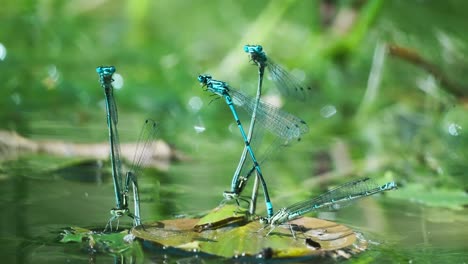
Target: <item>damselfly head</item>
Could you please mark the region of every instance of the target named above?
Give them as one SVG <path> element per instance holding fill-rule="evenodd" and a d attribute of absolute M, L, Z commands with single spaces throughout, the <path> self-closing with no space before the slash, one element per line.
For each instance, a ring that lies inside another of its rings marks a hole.
<path fill-rule="evenodd" d="M 253 48 L 256 52 L 261 53 L 263 51 L 263 47 L 260 45 L 255 45 Z"/>
<path fill-rule="evenodd" d="M 200 83 L 204 85 L 207 85 L 208 83 L 212 78 L 212 76 L 207 74 L 202 74 L 197 77 L 199 78 L 197 78 Z"/>
<path fill-rule="evenodd" d="M 261 45 L 245 45 L 244 47 L 244 51 L 248 53 L 260 53 L 264 50 L 263 49 Z"/>
<path fill-rule="evenodd" d="M 101 76 L 109 76 L 115 73 L 116 70 L 114 66 L 100 66 L 96 68 L 96 72 Z"/>
<path fill-rule="evenodd" d="M 263 52 L 263 49 L 261 45 L 245 45 L 244 47 L 244 51 L 248 53 L 250 58 L 250 61 L 255 65 L 260 66 L 259 70 L 262 71 L 267 65 L 267 58 L 265 52 Z"/>

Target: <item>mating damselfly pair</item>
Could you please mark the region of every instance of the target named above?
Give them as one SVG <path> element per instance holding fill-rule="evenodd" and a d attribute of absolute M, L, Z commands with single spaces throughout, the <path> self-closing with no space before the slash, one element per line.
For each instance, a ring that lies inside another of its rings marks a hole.
<path fill-rule="evenodd" d="M 313 89 L 302 84 L 294 77 L 268 57 L 260 45 L 244 45 L 244 51 L 248 53 L 252 62 L 258 66 L 258 83 L 256 97 L 251 97 L 232 87 L 226 82 L 213 79 L 211 75 L 207 74 L 199 75 L 198 80 L 206 90 L 223 98 L 228 106 L 240 131 L 245 146 L 238 165 L 234 173 L 230 190 L 223 193 L 225 199 L 233 199 L 238 200 L 250 177 L 255 172 L 262 187 L 267 213 L 267 217 L 261 217 L 261 221 L 270 228 L 268 234 L 277 226 L 299 217 L 311 211 L 327 208 L 335 209 L 357 199 L 396 188 L 396 184 L 392 181 L 380 186 L 374 183 L 368 178 L 355 180 L 342 185 L 313 199 L 294 204 L 283 208 L 274 213 L 273 207 L 264 175 L 259 164 L 264 161 L 269 155 L 280 147 L 294 141 L 299 141 L 303 134 L 307 133 L 309 129 L 305 121 L 295 116 L 261 100 L 263 80 L 265 68 L 267 68 L 271 78 L 282 95 L 302 100 L 306 100 L 311 97 Z M 265 157 L 258 159 L 254 152 L 252 140 L 256 122 L 277 138 L 266 152 Z M 251 117 L 248 134 L 244 129 L 236 109 L 236 105 L 242 107 Z M 255 181 L 250 201 L 249 214 L 255 215 L 257 190 L 258 186 Z M 246 160 L 247 152 L 253 164 L 252 166 L 246 166 Z"/>
<path fill-rule="evenodd" d="M 302 100 L 310 98 L 313 91 L 312 87 L 304 86 L 280 66 L 272 61 L 265 53 L 261 45 L 246 45 L 243 50 L 249 54 L 251 61 L 258 66 L 258 84 L 256 97 L 251 97 L 240 91 L 235 89 L 225 82 L 216 80 L 207 74 L 198 76 L 198 80 L 206 90 L 223 98 L 228 106 L 240 131 L 244 144 L 244 149 L 232 179 L 230 190 L 223 193 L 225 199 L 238 201 L 242 199 L 241 195 L 253 173 L 256 174 L 249 210 L 251 217 L 256 215 L 256 203 L 259 181 L 262 187 L 267 213 L 266 217 L 259 217 L 266 227 L 270 227 L 268 234 L 272 232 L 275 227 L 286 223 L 312 211 L 327 208 L 336 209 L 349 203 L 354 200 L 396 188 L 394 181 L 381 185 L 375 184 L 368 178 L 355 180 L 339 186 L 313 199 L 303 201 L 281 209 L 275 213 L 263 172 L 260 166 L 270 155 L 281 147 L 301 140 L 302 136 L 310 130 L 304 120 L 275 106 L 261 100 L 264 73 L 267 68 L 271 78 L 282 95 Z M 138 141 L 132 166 L 124 176 L 122 172 L 119 138 L 117 129 L 118 117 L 117 109 L 113 93 L 112 78 L 116 68 L 112 66 L 101 66 L 96 69 L 99 76 L 101 85 L 105 93 L 105 98 L 110 148 L 110 155 L 116 207 L 111 210 L 111 217 L 106 227 L 112 229 L 112 223 L 117 220 L 117 227 L 119 218 L 126 215 L 133 218 L 134 226 L 142 225 L 140 210 L 137 176 L 141 168 L 141 164 L 150 157 L 152 150 L 151 143 L 154 139 L 158 127 L 156 123 L 149 119 L 145 121 Z M 254 148 L 257 149 L 257 142 L 253 142 L 256 122 L 276 138 L 260 159 L 255 155 Z M 248 133 L 244 129 L 235 106 L 241 106 L 251 117 Z M 128 203 L 130 187 L 133 191 L 134 212 L 130 211 Z M 250 158 L 248 163 L 247 154 Z"/>
<path fill-rule="evenodd" d="M 137 226 L 142 224 L 140 210 L 139 188 L 138 187 L 137 177 L 140 173 L 141 169 L 141 165 L 148 162 L 154 150 L 154 146 L 152 143 L 158 130 L 158 126 L 156 122 L 150 119 L 145 120 L 139 136 L 132 164 L 129 170 L 123 176 L 122 165 L 120 155 L 120 145 L 117 127 L 118 121 L 118 113 L 114 96 L 114 88 L 112 84 L 113 80 L 113 75 L 116 70 L 114 66 L 101 66 L 96 68 L 102 88 L 104 89 L 108 132 L 109 136 L 110 153 L 110 157 L 114 190 L 116 203 L 116 207 L 111 210 L 111 216 L 105 228 L 105 232 L 109 228 L 112 232 L 112 223 L 117 220 L 117 225 L 116 229 L 118 229 L 119 221 L 120 217 L 125 216 L 130 216 L 133 220 L 133 225 Z M 134 212 L 131 212 L 128 205 L 130 184 L 131 185 L 133 194 Z"/>

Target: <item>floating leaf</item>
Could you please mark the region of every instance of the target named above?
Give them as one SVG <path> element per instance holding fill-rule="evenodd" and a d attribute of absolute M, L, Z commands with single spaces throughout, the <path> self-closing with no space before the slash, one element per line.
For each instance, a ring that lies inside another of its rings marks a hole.
<path fill-rule="evenodd" d="M 292 225 L 279 226 L 266 237 L 266 231 L 258 221 L 252 221 L 240 226 L 228 226 L 212 230 L 207 230 L 200 232 L 196 232 L 193 227 L 201 220 L 197 219 L 186 219 L 166 220 L 142 227 L 133 228 L 132 233 L 137 237 L 163 246 L 167 246 L 189 251 L 200 251 L 210 254 L 226 257 L 246 256 L 270 258 L 286 258 L 314 255 L 320 255 L 326 252 L 347 248 L 356 242 L 356 234 L 347 227 L 328 221 L 308 217 L 304 217 L 290 222 Z M 296 239 L 291 232 L 291 226 L 295 231 Z"/>
<path fill-rule="evenodd" d="M 242 209 L 237 206 L 233 205 L 224 205 L 215 208 L 208 214 L 200 219 L 198 223 L 194 226 L 194 230 L 200 232 L 206 230 L 213 229 L 217 229 L 226 226 L 236 224 L 245 224 L 248 219 L 248 214 L 247 210 Z"/>
<path fill-rule="evenodd" d="M 150 224 L 144 224 L 144 226 L 139 226 L 135 228 L 131 231 L 132 234 L 141 239 L 155 242 L 161 245 L 173 247 L 177 248 L 194 249 L 198 249 L 198 245 L 195 247 L 187 248 L 188 243 L 192 242 L 197 240 L 201 233 L 194 231 L 194 226 L 198 223 L 199 219 L 177 219 L 175 220 L 167 220 Z"/>
<path fill-rule="evenodd" d="M 133 239 L 127 239 L 129 235 L 127 230 L 122 231 L 117 233 L 103 233 L 77 227 L 74 227 L 70 230 L 66 230 L 62 233 L 62 237 L 59 241 L 63 243 L 76 242 L 80 243 L 84 241 L 86 244 L 85 246 L 94 251 L 121 254 L 127 251 L 131 250 L 136 251 L 134 250 L 142 251 L 137 248 L 138 243 L 132 243 Z"/>
<path fill-rule="evenodd" d="M 76 242 L 78 243 L 83 241 L 83 239 L 87 238 L 92 232 L 91 230 L 78 227 L 73 227 L 69 230 L 64 230 L 61 234 L 61 239 L 58 241 L 63 243 Z"/>

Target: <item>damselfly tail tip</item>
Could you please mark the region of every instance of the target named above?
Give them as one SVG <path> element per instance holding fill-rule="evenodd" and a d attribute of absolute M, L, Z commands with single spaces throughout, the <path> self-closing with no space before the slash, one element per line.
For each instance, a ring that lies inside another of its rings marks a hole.
<path fill-rule="evenodd" d="M 398 187 L 396 183 L 392 181 L 393 182 L 389 182 L 385 184 L 380 188 L 383 190 L 389 190 L 398 189 Z"/>
<path fill-rule="evenodd" d="M 223 194 L 223 198 L 224 196 L 225 200 L 233 200 L 238 198 L 239 197 L 238 193 L 233 192 L 229 191 L 224 191 Z"/>

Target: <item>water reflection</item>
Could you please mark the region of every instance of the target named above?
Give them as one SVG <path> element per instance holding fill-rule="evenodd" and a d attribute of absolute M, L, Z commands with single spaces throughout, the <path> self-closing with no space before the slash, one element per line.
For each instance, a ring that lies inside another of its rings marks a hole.
<path fill-rule="evenodd" d="M 321 116 L 325 118 L 329 118 L 333 116 L 337 113 L 337 110 L 335 106 L 333 105 L 327 105 L 323 107 L 322 107 L 320 111 Z"/>
<path fill-rule="evenodd" d="M 194 96 L 190 98 L 188 102 L 188 109 L 192 112 L 198 112 L 203 106 L 203 102 L 201 98 L 197 96 Z"/>
<path fill-rule="evenodd" d="M 60 80 L 60 74 L 58 70 L 56 65 L 50 65 L 46 67 L 47 74 L 46 75 L 42 80 L 42 84 L 49 90 L 55 89 L 57 86 Z"/>
<path fill-rule="evenodd" d="M 11 99 L 16 105 L 20 105 L 22 101 L 21 95 L 20 94 L 15 92 L 16 93 L 11 94 L 10 99 L 11 97 Z"/>
<path fill-rule="evenodd" d="M 7 55 L 7 51 L 5 46 L 1 43 L 0 44 L 0 60 L 3 60 L 1 61 L 5 60 L 5 59 Z"/>
<path fill-rule="evenodd" d="M 459 136 L 461 132 L 462 128 L 461 126 L 455 123 L 451 123 L 450 125 L 449 123 L 448 129 L 448 133 L 453 136 Z"/>
<path fill-rule="evenodd" d="M 124 80 L 123 76 L 118 73 L 114 73 L 113 76 L 113 81 L 112 83 L 114 88 L 116 89 L 120 89 L 122 88 L 124 84 Z"/>

